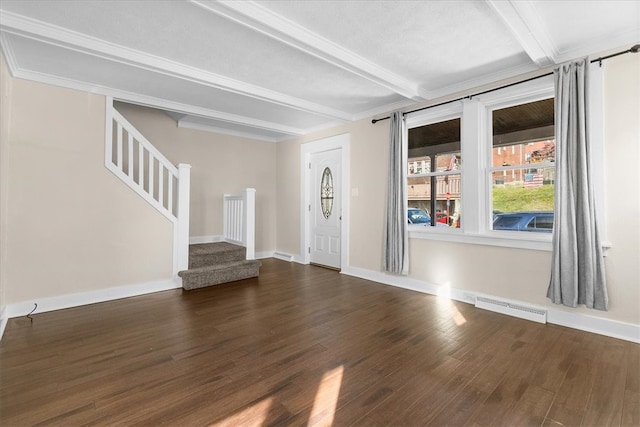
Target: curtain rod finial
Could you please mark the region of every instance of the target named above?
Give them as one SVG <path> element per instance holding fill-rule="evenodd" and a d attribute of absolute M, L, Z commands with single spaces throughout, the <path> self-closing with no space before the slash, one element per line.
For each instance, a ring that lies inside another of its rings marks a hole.
<path fill-rule="evenodd" d="M 390 116 L 386 116 L 388 117 L 376 118 L 378 119 L 372 119 L 371 122 L 372 124 L 376 124 L 378 122 L 386 120 L 390 118 Z"/>
<path fill-rule="evenodd" d="M 633 53 L 638 53 L 640 50 L 640 44 L 635 44 L 637 45 L 632 46 L 629 51 Z"/>

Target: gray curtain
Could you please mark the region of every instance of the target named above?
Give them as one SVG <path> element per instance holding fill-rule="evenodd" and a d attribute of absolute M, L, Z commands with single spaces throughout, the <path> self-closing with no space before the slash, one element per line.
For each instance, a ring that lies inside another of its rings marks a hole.
<path fill-rule="evenodd" d="M 590 172 L 590 154 L 587 107 L 588 103 L 588 74 L 589 62 L 587 58 L 580 61 L 562 66 L 555 70 L 556 177 L 555 184 L 555 207 L 551 280 L 547 295 L 554 303 L 574 307 L 582 303 L 588 307 L 603 310 L 608 310 L 608 300 L 602 246 L 600 241 L 596 219 L 595 201 Z"/>
<path fill-rule="evenodd" d="M 408 241 L 407 218 L 406 179 L 407 157 L 405 152 L 406 148 L 403 143 L 404 121 L 402 113 L 396 112 L 390 116 L 390 147 L 388 181 L 387 206 L 384 233 L 384 248 L 383 271 L 397 274 L 408 275 Z"/>

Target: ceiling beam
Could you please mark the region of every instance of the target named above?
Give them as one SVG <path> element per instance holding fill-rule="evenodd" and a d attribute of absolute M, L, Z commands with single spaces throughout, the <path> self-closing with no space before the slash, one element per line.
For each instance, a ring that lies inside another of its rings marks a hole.
<path fill-rule="evenodd" d="M 10 73 L 13 77 L 76 90 L 106 96 L 111 96 L 115 100 L 163 110 L 169 113 L 177 121 L 182 117 L 193 116 L 216 120 L 281 134 L 283 138 L 287 136 L 300 136 L 307 133 L 306 129 L 297 128 L 277 123 L 260 120 L 250 117 L 242 116 L 205 108 L 193 106 L 165 99 L 143 95 L 111 87 L 97 86 L 82 81 L 69 79 L 63 77 L 22 69 L 16 65 L 15 61 L 6 60 Z M 2 51 L 6 58 L 13 58 L 13 51 L 10 43 L 5 33 L 1 33 L 0 38 L 2 42 Z M 256 132 L 253 139 L 261 139 Z"/>
<path fill-rule="evenodd" d="M 540 67 L 544 67 L 557 64 L 558 50 L 546 29 L 532 2 L 528 0 L 509 1 L 499 0 L 486 0 L 514 35 L 517 40 L 534 63 Z"/>
<path fill-rule="evenodd" d="M 68 49 L 74 50 L 90 55 L 140 68 L 230 92 L 301 111 L 343 121 L 352 121 L 352 115 L 346 112 L 271 90 L 183 64 L 150 54 L 122 46 L 100 39 L 10 12 L 0 10 L 0 31 L 24 37 Z"/>
<path fill-rule="evenodd" d="M 178 112 L 165 110 L 165 113 L 171 117 L 176 123 L 178 128 L 184 128 L 240 137 L 252 139 L 267 142 L 277 142 L 292 135 L 283 133 L 276 135 L 271 132 L 272 136 L 268 136 L 253 129 L 256 129 L 247 125 L 248 130 L 231 129 L 227 127 L 222 127 L 216 124 L 216 119 L 212 119 L 208 117 L 204 117 L 188 115 Z"/>
<path fill-rule="evenodd" d="M 242 25 L 301 51 L 393 91 L 398 94 L 415 101 L 423 101 L 429 98 L 429 94 L 416 83 L 408 80 L 334 43 L 253 1 L 229 1 L 191 0 L 192 3 L 211 12 Z"/>

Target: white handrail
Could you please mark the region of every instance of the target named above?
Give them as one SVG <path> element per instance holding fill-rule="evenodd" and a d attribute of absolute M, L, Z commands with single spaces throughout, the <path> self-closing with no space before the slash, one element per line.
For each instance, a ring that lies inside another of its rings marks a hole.
<path fill-rule="evenodd" d="M 161 153 L 125 118 L 113 107 L 113 99 L 107 96 L 106 108 L 105 166 L 116 176 L 174 224 L 174 246 L 173 269 L 174 274 L 188 268 L 189 211 L 190 165 L 180 164 L 176 167 Z"/>
<path fill-rule="evenodd" d="M 241 196 L 233 196 L 226 193 L 223 197 L 223 232 L 224 240 L 233 243 L 246 247 L 246 259 L 251 260 L 255 259 L 255 196 L 256 190 L 253 188 L 246 188 Z"/>

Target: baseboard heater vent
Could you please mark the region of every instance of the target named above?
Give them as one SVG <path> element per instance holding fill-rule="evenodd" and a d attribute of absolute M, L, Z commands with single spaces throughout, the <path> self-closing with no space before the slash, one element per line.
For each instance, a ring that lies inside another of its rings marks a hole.
<path fill-rule="evenodd" d="M 293 256 L 289 254 L 280 252 L 274 252 L 274 253 L 273 257 L 284 261 L 291 262 L 293 261 Z"/>
<path fill-rule="evenodd" d="M 479 296 L 477 295 L 475 307 L 528 320 L 545 324 L 547 321 L 547 311 L 540 309 L 511 303 Z"/>

